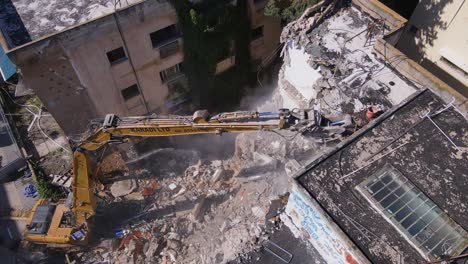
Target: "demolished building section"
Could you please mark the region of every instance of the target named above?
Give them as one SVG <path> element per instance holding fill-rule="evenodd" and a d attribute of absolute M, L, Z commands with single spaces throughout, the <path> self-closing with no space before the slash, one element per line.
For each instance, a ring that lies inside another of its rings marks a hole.
<path fill-rule="evenodd" d="M 363 124 L 361 130 L 314 161 L 297 174 L 283 220 L 297 236 L 308 240 L 326 261 L 341 263 L 401 263 L 442 259 L 464 259 L 467 245 L 466 221 L 463 190 L 466 184 L 466 135 L 467 124 L 466 113 L 456 107 L 466 105 L 466 100 L 454 91 L 422 72 L 415 78 L 409 78 L 395 70 L 401 60 L 407 63 L 408 58 L 400 57 L 389 63 L 383 60 L 381 55 L 387 44 L 381 46 L 382 38 L 386 37 L 402 24 L 392 25 L 382 15 L 375 19 L 353 7 L 341 9 L 337 13 L 320 23 L 316 23 L 327 9 L 325 5 L 319 12 L 312 12 L 289 25 L 283 33 L 285 63 L 280 72 L 279 89 L 286 106 L 317 107 L 326 113 L 339 115 L 345 113 L 354 115 L 357 125 Z M 387 112 L 376 120 L 367 124 L 360 123 L 360 111 L 376 104 L 384 106 Z M 443 96 L 443 100 L 427 90 L 431 88 Z M 366 6 L 360 0 L 358 7 Z M 369 4 L 369 10 L 375 6 Z"/>
<path fill-rule="evenodd" d="M 285 107 L 309 107 L 319 104 L 322 110 L 328 113 L 336 115 L 342 113 L 354 114 L 364 110 L 368 105 L 380 104 L 388 109 L 399 103 L 417 90 L 416 86 L 395 72 L 373 54 L 373 46 L 377 38 L 381 38 L 388 29 L 383 21 L 376 21 L 354 8 L 341 9 L 336 15 L 325 20 L 318 25 L 313 24 L 316 16 L 300 19 L 292 23 L 285 28 L 282 35 L 282 41 L 285 45 L 283 52 L 285 63 L 280 72 L 279 79 L 280 92 L 283 96 Z"/>

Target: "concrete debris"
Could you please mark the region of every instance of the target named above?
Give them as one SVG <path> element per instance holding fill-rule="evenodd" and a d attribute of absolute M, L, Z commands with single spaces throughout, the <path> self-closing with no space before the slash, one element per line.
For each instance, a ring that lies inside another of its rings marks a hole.
<path fill-rule="evenodd" d="M 252 212 L 253 215 L 260 219 L 264 219 L 266 215 L 266 213 L 261 207 L 257 206 L 251 208 Z"/>
<path fill-rule="evenodd" d="M 352 8 L 343 8 L 335 15 L 317 24 L 317 19 L 327 17 L 338 1 L 323 1 L 325 5 L 307 13 L 300 19 L 286 26 L 283 31 L 282 41 L 285 45 L 282 53 L 285 62 L 280 71 L 278 81 L 281 98 L 288 107 L 319 108 L 322 114 L 328 118 L 342 116 L 346 114 L 351 115 L 355 121 L 358 128 L 368 123 L 366 116 L 366 110 L 376 105 L 381 105 L 386 108 L 396 105 L 416 91 L 416 87 L 391 70 L 386 64 L 373 55 L 373 43 L 384 34 L 387 29 L 383 21 L 376 21 L 369 18 L 356 9 Z M 314 25 L 310 25 L 310 17 L 314 17 Z"/>
<path fill-rule="evenodd" d="M 198 221 L 202 219 L 205 208 L 205 204 L 206 198 L 204 197 L 202 197 L 198 203 L 195 206 L 192 211 L 191 216 L 193 220 Z"/>
<path fill-rule="evenodd" d="M 52 178 L 52 182 L 51 183 L 57 186 L 61 186 L 63 187 L 70 188 L 72 181 L 72 177 L 71 172 L 69 172 L 62 175 L 58 175 L 52 174 L 48 176 Z"/>
<path fill-rule="evenodd" d="M 150 259 L 154 257 L 157 253 L 157 250 L 159 246 L 159 244 L 157 240 L 153 238 L 153 239 L 149 241 L 150 242 L 144 245 L 148 245 L 147 250 L 146 248 L 145 254 L 146 258 Z"/>
<path fill-rule="evenodd" d="M 129 179 L 127 180 L 118 181 L 114 183 L 113 183 L 111 187 L 110 188 L 111 193 L 113 197 L 119 197 L 127 195 L 133 192 L 137 188 L 137 184 L 135 180 Z"/>
<path fill-rule="evenodd" d="M 168 184 L 170 185 L 168 186 L 171 191 L 175 190 L 177 187 L 178 186 L 174 183 L 170 183 L 172 184 Z"/>
<path fill-rule="evenodd" d="M 248 258 L 250 250 L 258 250 L 274 230 L 266 230 L 266 216 L 271 204 L 270 201 L 288 192 L 288 177 L 285 169 L 287 164 L 292 164 L 290 171 L 300 168 L 304 159 L 301 154 L 313 149 L 317 151 L 322 146 L 311 142 L 299 135 L 292 141 L 272 133 L 259 132 L 246 135 L 239 134 L 232 145 L 235 152 L 232 158 L 224 160 L 208 160 L 198 159 L 191 164 L 186 164 L 186 169 L 170 175 L 160 162 L 142 170 L 130 169 L 126 175 L 134 175 L 135 179 L 121 180 L 110 185 L 110 192 L 114 198 L 112 205 L 116 203 L 132 203 L 139 206 L 132 209 L 130 217 L 121 222 L 114 238 L 116 246 L 107 248 L 106 252 L 99 253 L 95 250 L 85 253 L 80 257 L 76 254 L 70 257 L 78 262 L 100 261 L 106 253 L 104 260 L 114 263 L 225 263 L 238 258 Z M 179 161 L 179 152 L 175 151 L 171 153 L 166 149 L 164 153 L 165 159 Z M 233 177 L 243 171 L 245 177 Z M 156 171 L 152 179 L 145 176 Z M 261 178 L 249 180 L 260 174 Z M 107 223 L 101 228 L 111 228 Z M 179 166 L 167 163 L 166 166 Z M 100 193 L 108 192 L 105 188 Z M 245 172 L 251 173 L 247 178 Z"/>
<path fill-rule="evenodd" d="M 177 193 L 171 197 L 174 198 L 172 199 L 176 198 L 185 192 L 187 190 L 185 188 L 181 188 L 178 192 L 179 193 Z"/>
<path fill-rule="evenodd" d="M 124 196 L 127 200 L 135 200 L 139 201 L 144 200 L 144 197 L 142 193 L 140 192 L 134 192 Z"/>
<path fill-rule="evenodd" d="M 288 176 L 291 177 L 295 175 L 293 174 L 301 169 L 301 166 L 297 160 L 293 159 L 290 159 L 285 165 L 285 170 Z"/>
<path fill-rule="evenodd" d="M 217 183 L 220 179 L 222 175 L 223 171 L 222 169 L 216 169 L 216 170 L 213 175 L 212 179 L 212 183 Z"/>

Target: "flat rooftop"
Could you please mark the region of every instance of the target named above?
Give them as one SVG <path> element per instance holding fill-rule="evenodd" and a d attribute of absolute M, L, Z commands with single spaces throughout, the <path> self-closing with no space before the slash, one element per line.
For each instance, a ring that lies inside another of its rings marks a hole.
<path fill-rule="evenodd" d="M 468 123 L 466 117 L 452 107 L 446 107 L 448 104 L 427 89 L 411 97 L 401 105 L 396 107 L 374 121 L 341 144 L 330 154 L 321 158 L 311 165 L 307 171 L 297 178 L 300 184 L 315 198 L 334 220 L 367 256 L 373 263 L 407 263 L 424 260 L 419 251 L 411 244 L 410 239 L 383 215 L 392 213 L 391 206 L 396 205 L 400 194 L 385 196 L 393 199 L 392 204 L 385 208 L 373 200 L 377 191 L 373 194 L 365 188 L 378 181 L 376 177 L 391 168 L 399 173 L 400 182 L 412 187 L 414 192 L 425 198 L 427 202 L 438 208 L 438 214 L 446 216 L 444 222 L 435 228 L 442 228 L 450 222 L 458 226 L 456 231 L 445 232 L 442 237 L 434 237 L 432 227 L 433 221 L 412 238 L 417 238 L 421 235 L 427 236 L 421 246 L 430 249 L 434 252 L 448 252 L 455 248 L 466 248 L 466 231 L 468 227 L 468 208 L 466 204 L 466 191 L 468 187 L 468 151 Z M 465 240 L 455 237 L 456 233 L 465 236 Z M 415 217 L 413 225 L 418 228 L 417 220 L 422 218 Z M 430 118 L 424 117 L 427 113 L 436 114 Z"/>
<path fill-rule="evenodd" d="M 62 0 L 10 0 L 11 2 L 3 4 L 0 8 L 0 26 L 4 35 L 7 34 L 6 39 L 14 44 L 9 46 L 18 46 L 39 38 L 62 31 L 66 29 L 112 13 L 116 10 L 125 8 L 129 6 L 141 2 L 145 0 L 76 0 L 72 1 Z M 7 39 L 12 37 L 11 41 Z"/>

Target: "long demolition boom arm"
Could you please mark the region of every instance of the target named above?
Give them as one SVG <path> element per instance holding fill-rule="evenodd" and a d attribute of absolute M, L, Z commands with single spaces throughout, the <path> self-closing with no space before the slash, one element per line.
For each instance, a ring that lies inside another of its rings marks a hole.
<path fill-rule="evenodd" d="M 132 137 L 162 137 L 182 135 L 205 134 L 220 134 L 228 132 L 243 132 L 264 130 L 268 131 L 282 129 L 300 130 L 308 127 L 310 123 L 307 110 L 291 110 L 283 109 L 277 112 L 236 112 L 222 113 L 209 118 L 207 111 L 197 111 L 191 116 L 148 116 L 120 118 L 112 114 L 107 115 L 102 123 L 97 127 L 90 129 L 85 135 L 73 148 L 73 177 L 72 189 L 73 193 L 72 206 L 74 228 L 70 229 L 70 234 L 81 228 L 88 229 L 86 220 L 95 214 L 95 203 L 88 159 L 86 152 L 97 150 L 107 144 L 125 142 Z M 60 243 L 83 244 L 72 240 L 73 235 L 69 234 L 60 238 L 55 236 L 54 242 Z M 50 227 L 47 236 L 54 237 L 49 234 L 53 227 Z M 47 238 L 42 242 L 47 242 Z"/>
<path fill-rule="evenodd" d="M 74 168 L 74 177 L 73 190 L 74 198 L 73 209 L 77 225 L 85 223 L 87 218 L 94 214 L 94 210 L 95 206 L 89 172 L 89 164 L 85 151 L 96 150 L 108 143 L 125 141 L 130 137 L 154 137 L 201 134 L 220 134 L 228 132 L 242 132 L 266 130 L 285 129 L 303 127 L 308 121 L 308 112 L 303 110 L 295 110 L 291 111 L 283 109 L 277 112 L 267 112 L 263 113 L 255 112 L 235 112 L 221 113 L 208 119 L 208 112 L 203 110 L 197 111 L 191 116 L 157 116 L 153 117 L 149 116 L 120 118 L 112 114 L 107 115 L 101 127 L 89 133 L 78 145 L 74 154 L 73 162 Z"/>

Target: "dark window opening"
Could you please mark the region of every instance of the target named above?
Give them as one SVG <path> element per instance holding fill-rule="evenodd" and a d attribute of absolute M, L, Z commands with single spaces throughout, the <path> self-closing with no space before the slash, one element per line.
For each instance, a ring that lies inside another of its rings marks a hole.
<path fill-rule="evenodd" d="M 252 30 L 252 40 L 256 40 L 263 37 L 264 36 L 263 31 L 264 26 L 260 26 Z"/>
<path fill-rule="evenodd" d="M 107 52 L 107 57 L 111 65 L 118 63 L 127 59 L 127 57 L 124 49 L 122 48 L 124 47 L 120 47 L 111 51 Z"/>
<path fill-rule="evenodd" d="M 139 95 L 140 93 L 137 85 L 135 84 L 131 86 L 122 90 L 121 93 L 125 101 L 129 100 L 130 99 Z"/>
<path fill-rule="evenodd" d="M 156 48 L 160 46 L 170 42 L 179 37 L 179 32 L 175 24 L 167 27 L 154 32 L 150 34 L 150 36 L 153 48 Z"/>

